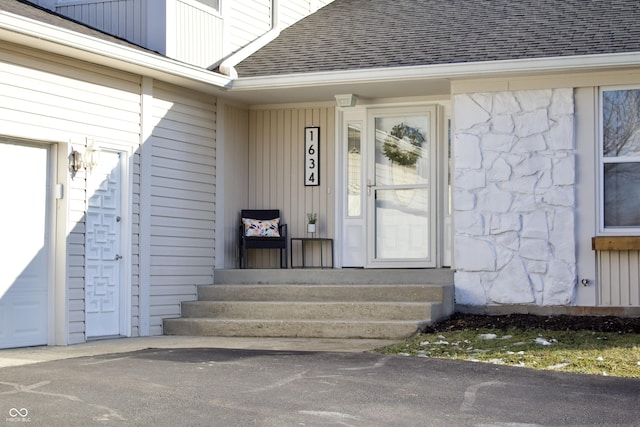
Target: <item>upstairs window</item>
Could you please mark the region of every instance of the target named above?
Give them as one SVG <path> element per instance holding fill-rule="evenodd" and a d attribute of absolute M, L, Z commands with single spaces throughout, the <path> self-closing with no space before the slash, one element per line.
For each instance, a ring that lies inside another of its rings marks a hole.
<path fill-rule="evenodd" d="M 635 232 L 640 232 L 640 89 L 636 88 L 628 89 L 602 90 L 601 95 L 602 117 L 601 142 L 602 206 L 601 212 L 602 222 L 605 230 L 628 230 L 633 228 Z"/>

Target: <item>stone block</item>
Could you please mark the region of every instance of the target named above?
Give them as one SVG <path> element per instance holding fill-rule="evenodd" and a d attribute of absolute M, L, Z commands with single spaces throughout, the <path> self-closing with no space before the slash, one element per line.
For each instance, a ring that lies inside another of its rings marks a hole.
<path fill-rule="evenodd" d="M 493 150 L 503 152 L 507 152 L 511 151 L 512 147 L 516 143 L 517 139 L 514 135 L 489 133 L 482 136 L 482 150 Z"/>
<path fill-rule="evenodd" d="M 479 209 L 484 212 L 505 213 L 509 211 L 513 200 L 513 195 L 509 192 L 500 190 L 495 184 L 491 184 L 478 193 L 478 197 L 477 201 Z"/>
<path fill-rule="evenodd" d="M 543 298 L 543 305 L 551 306 L 554 305 L 571 305 L 575 296 L 575 287 L 577 280 L 575 266 L 566 263 L 562 261 L 555 261 L 550 264 L 548 276 L 549 280 L 546 280 Z"/>
<path fill-rule="evenodd" d="M 517 100 L 523 111 L 532 111 L 540 109 L 546 109 L 551 103 L 553 91 L 549 89 L 543 90 L 532 90 L 518 91 L 514 93 Z"/>
<path fill-rule="evenodd" d="M 575 182 L 575 161 L 573 156 L 569 156 L 564 158 L 558 159 L 553 162 L 552 176 L 553 184 L 556 185 L 573 185 Z"/>
<path fill-rule="evenodd" d="M 528 304 L 534 302 L 530 279 L 521 259 L 514 257 L 507 263 L 503 269 L 499 271 L 497 276 L 491 285 L 487 293 L 490 302 L 500 304 Z"/>
<path fill-rule="evenodd" d="M 456 143 L 454 153 L 455 169 L 480 169 L 482 164 L 482 155 L 480 147 L 480 141 L 477 136 L 469 134 L 458 134 L 455 139 Z"/>
<path fill-rule="evenodd" d="M 487 171 L 487 179 L 491 182 L 499 182 L 506 181 L 510 179 L 512 173 L 512 169 L 510 165 L 502 158 L 497 158 L 490 167 Z"/>
<path fill-rule="evenodd" d="M 512 148 L 510 152 L 518 154 L 519 153 L 530 153 L 547 150 L 547 144 L 544 136 L 540 133 L 537 134 L 527 135 L 520 138 L 514 143 Z"/>
<path fill-rule="evenodd" d="M 513 119 L 511 115 L 505 114 L 501 114 L 493 117 L 491 121 L 491 132 L 498 134 L 506 134 L 511 135 L 514 129 L 514 123 Z"/>
<path fill-rule="evenodd" d="M 454 190 L 452 194 L 453 208 L 456 211 L 465 211 L 474 209 L 476 206 L 476 198 L 475 194 L 465 191 Z"/>
<path fill-rule="evenodd" d="M 540 133 L 545 132 L 549 129 L 549 121 L 547 111 L 546 109 L 538 109 L 538 110 L 514 115 L 515 133 L 518 137 L 526 137 Z"/>
<path fill-rule="evenodd" d="M 556 118 L 564 115 L 571 116 L 574 114 L 574 92 L 572 88 L 565 88 L 561 89 L 554 89 L 551 100 L 551 104 L 549 108 L 549 113 L 552 118 Z"/>
<path fill-rule="evenodd" d="M 514 232 L 518 232 L 522 229 L 521 215 L 516 213 L 505 213 L 503 214 L 498 214 L 492 215 L 490 229 L 490 234 L 494 235 L 501 234 L 513 231 Z"/>
<path fill-rule="evenodd" d="M 484 220 L 482 215 L 474 211 L 456 211 L 454 214 L 454 221 L 456 232 L 477 236 L 485 235 Z"/>
<path fill-rule="evenodd" d="M 558 150 L 571 150 L 575 148 L 574 133 L 574 127 L 573 116 L 565 116 L 557 119 L 549 131 L 549 144 L 551 149 Z"/>
<path fill-rule="evenodd" d="M 550 246 L 548 241 L 543 239 L 538 239 L 522 238 L 519 252 L 520 256 L 528 260 L 547 261 L 552 260 L 552 254 Z"/>
<path fill-rule="evenodd" d="M 462 271 L 495 271 L 496 263 L 496 253 L 493 245 L 488 241 L 461 235 L 455 236 L 455 253 L 456 267 Z"/>
<path fill-rule="evenodd" d="M 538 210 L 528 213 L 522 215 L 523 225 L 521 236 L 526 238 L 541 239 L 547 240 L 549 237 L 550 224 L 548 223 L 546 211 Z"/>
<path fill-rule="evenodd" d="M 489 122 L 490 116 L 489 112 L 483 108 L 468 95 L 462 94 L 454 96 L 454 117 L 456 117 L 455 123 L 456 129 L 463 130 L 469 129 L 476 125 Z"/>
<path fill-rule="evenodd" d="M 494 95 L 493 109 L 492 113 L 497 116 L 504 115 L 509 115 L 515 112 L 520 112 L 521 110 L 520 104 L 512 92 L 501 92 Z"/>
<path fill-rule="evenodd" d="M 467 305 L 484 305 L 487 301 L 484 289 L 480 279 L 480 275 L 476 273 L 470 273 L 457 271 L 454 276 L 455 288 L 455 298 L 456 304 Z"/>
<path fill-rule="evenodd" d="M 454 176 L 454 188 L 458 189 L 471 190 L 482 188 L 484 188 L 486 184 L 486 176 L 485 171 L 481 170 L 462 170 L 456 169 Z"/>

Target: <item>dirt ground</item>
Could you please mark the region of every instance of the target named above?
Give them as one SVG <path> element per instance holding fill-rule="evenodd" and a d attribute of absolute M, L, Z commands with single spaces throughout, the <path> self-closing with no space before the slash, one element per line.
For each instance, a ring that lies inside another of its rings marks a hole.
<path fill-rule="evenodd" d="M 626 318 L 606 316 L 577 316 L 565 315 L 543 316 L 524 314 L 496 315 L 497 316 L 456 313 L 448 319 L 425 328 L 423 332 L 428 333 L 470 329 L 481 329 L 486 328 L 504 330 L 513 327 L 525 330 L 529 329 L 564 330 L 586 330 L 598 332 L 640 333 L 640 318 Z"/>

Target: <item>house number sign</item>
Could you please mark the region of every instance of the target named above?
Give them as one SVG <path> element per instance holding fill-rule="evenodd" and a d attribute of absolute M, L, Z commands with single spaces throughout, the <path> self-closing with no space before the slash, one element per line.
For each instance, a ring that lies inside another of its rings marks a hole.
<path fill-rule="evenodd" d="M 318 186 L 319 184 L 319 127 L 305 127 L 305 154 L 304 158 L 305 164 L 305 186 Z"/>

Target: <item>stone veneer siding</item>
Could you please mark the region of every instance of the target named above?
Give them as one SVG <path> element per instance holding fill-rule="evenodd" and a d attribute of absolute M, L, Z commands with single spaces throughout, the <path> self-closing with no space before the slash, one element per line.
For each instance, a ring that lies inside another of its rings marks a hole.
<path fill-rule="evenodd" d="M 572 89 L 543 90 L 491 93 L 462 94 L 454 96 L 454 185 L 453 190 L 456 304 L 464 305 L 524 304 L 544 306 L 572 304 L 576 282 L 575 215 L 574 97 Z"/>

